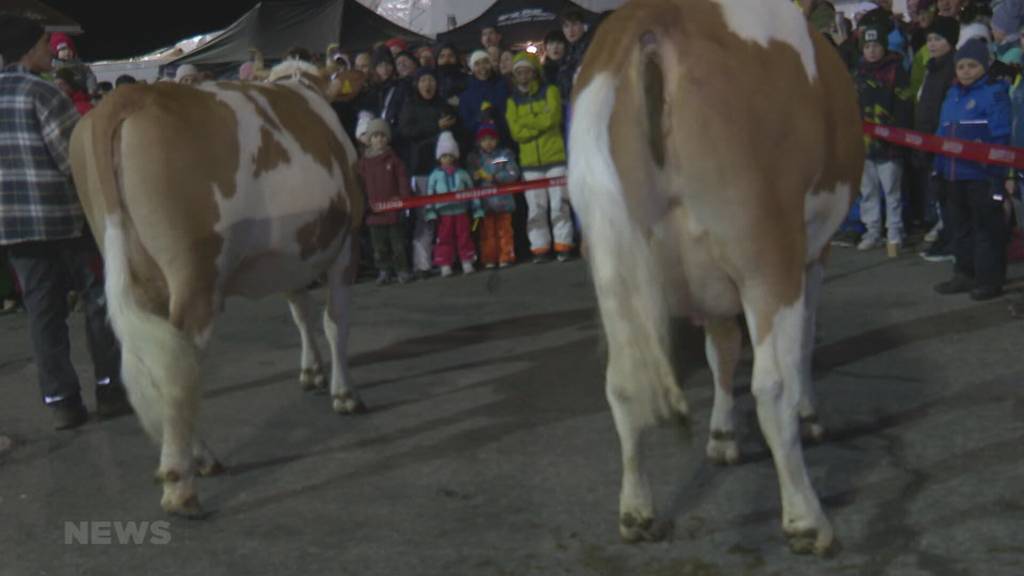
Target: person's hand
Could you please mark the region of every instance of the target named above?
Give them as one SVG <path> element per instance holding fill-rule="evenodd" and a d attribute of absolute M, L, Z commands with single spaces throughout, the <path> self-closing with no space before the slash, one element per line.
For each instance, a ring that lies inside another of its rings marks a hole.
<path fill-rule="evenodd" d="M 454 107 L 458 107 L 460 102 L 460 100 L 458 96 L 451 96 L 447 101 L 448 104 Z"/>
<path fill-rule="evenodd" d="M 439 125 L 442 129 L 446 129 L 450 128 L 456 124 L 456 120 L 453 116 L 449 115 L 445 115 L 439 120 Z"/>

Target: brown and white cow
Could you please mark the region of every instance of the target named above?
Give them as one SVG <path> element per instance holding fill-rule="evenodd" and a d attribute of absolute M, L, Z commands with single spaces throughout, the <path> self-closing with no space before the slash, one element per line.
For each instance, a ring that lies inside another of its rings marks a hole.
<path fill-rule="evenodd" d="M 741 347 L 740 313 L 746 318 L 754 348 L 753 391 L 762 432 L 773 455 L 780 483 L 783 528 L 794 551 L 828 553 L 836 540 L 803 464 L 799 420 L 816 423 L 810 373 L 815 311 L 823 275 L 821 261 L 828 241 L 848 210 L 852 191 L 858 190 L 864 152 L 854 88 L 835 50 L 808 26 L 792 0 L 632 0 L 608 18 L 595 35 L 577 81 L 570 144 L 569 188 L 581 220 L 609 349 L 606 390 L 621 443 L 623 472 L 619 532 L 629 541 L 663 537 L 638 451 L 643 430 L 670 417 L 688 417 L 689 409 L 671 365 L 669 316 L 681 314 L 706 327 L 706 352 L 715 378 L 715 398 L 707 453 L 714 460 L 735 462 L 739 456 L 734 433 L 732 381 Z"/>
<path fill-rule="evenodd" d="M 168 83 L 120 87 L 76 126 L 71 145 L 74 178 L 89 222 L 106 259 L 106 298 L 112 324 L 122 343 L 122 373 L 132 403 L 146 431 L 162 446 L 158 476 L 163 482 L 163 508 L 169 512 L 192 515 L 200 511 L 193 480 L 195 472 L 210 473 L 219 466 L 199 440 L 195 430 L 200 393 L 199 355 L 211 335 L 214 319 L 228 296 L 287 295 L 302 337 L 301 379 L 307 388 L 315 384 L 320 371 L 319 354 L 309 333 L 310 303 L 306 288 L 326 273 L 329 296 L 323 322 L 333 360 L 330 388 L 335 410 L 351 414 L 364 408 L 352 387 L 346 355 L 349 326 L 350 291 L 358 262 L 354 254 L 355 230 L 363 215 L 363 195 L 355 172 L 356 152 L 327 100 L 328 93 L 351 77 L 329 85 L 310 66 L 291 61 L 272 71 L 273 84 L 207 83 L 190 86 Z"/>

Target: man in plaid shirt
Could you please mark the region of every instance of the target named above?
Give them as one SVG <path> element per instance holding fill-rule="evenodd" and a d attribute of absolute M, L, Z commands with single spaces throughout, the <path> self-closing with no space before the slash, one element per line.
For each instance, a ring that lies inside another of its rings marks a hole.
<path fill-rule="evenodd" d="M 102 282 L 91 264 L 98 261 L 98 250 L 85 225 L 82 209 L 71 178 L 69 155 L 70 135 L 79 116 L 69 99 L 56 87 L 36 75 L 52 69 L 47 36 L 38 23 L 18 16 L 0 16 L 0 52 L 6 65 L 0 72 L 0 246 L 5 248 L 22 285 L 24 305 L 28 313 L 31 337 L 44 403 L 52 409 L 57 430 L 77 427 L 86 421 L 87 415 L 80 392 L 78 379 L 70 359 L 67 292 L 73 288 L 80 291 L 85 307 L 88 345 L 95 366 L 97 411 L 101 417 L 126 413 L 128 406 L 119 375 L 119 347 L 107 321 Z"/>

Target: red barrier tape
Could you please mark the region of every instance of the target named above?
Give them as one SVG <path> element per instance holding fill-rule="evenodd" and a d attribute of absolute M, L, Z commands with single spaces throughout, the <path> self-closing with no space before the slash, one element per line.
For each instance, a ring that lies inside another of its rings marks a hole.
<path fill-rule="evenodd" d="M 900 146 L 980 163 L 1006 166 L 1024 170 L 1024 149 L 944 137 L 910 130 L 863 122 L 863 130 L 865 134 Z M 507 185 L 482 187 L 432 196 L 420 196 L 371 205 L 373 212 L 380 213 L 394 212 L 448 202 L 468 201 L 496 196 L 516 194 L 535 189 L 566 186 L 566 177 L 554 178 L 520 182 Z"/>
<path fill-rule="evenodd" d="M 374 213 L 381 213 L 392 212 L 449 202 L 469 201 L 496 196 L 516 194 L 530 190 L 566 186 L 566 178 L 562 177 L 519 182 L 507 185 L 482 187 L 463 190 L 458 192 L 427 196 L 420 196 L 374 204 L 371 207 Z"/>
<path fill-rule="evenodd" d="M 863 129 L 865 134 L 900 146 L 980 163 L 998 165 L 1024 169 L 1024 149 L 944 137 L 925 133 L 864 122 Z"/>

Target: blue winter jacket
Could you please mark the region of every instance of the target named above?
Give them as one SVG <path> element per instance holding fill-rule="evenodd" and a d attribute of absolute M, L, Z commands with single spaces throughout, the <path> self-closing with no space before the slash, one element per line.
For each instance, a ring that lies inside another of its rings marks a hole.
<path fill-rule="evenodd" d="M 485 82 L 474 77 L 469 80 L 465 91 L 460 95 L 459 112 L 462 125 L 468 136 L 470 142 L 475 141 L 475 134 L 481 122 L 489 122 L 497 125 L 502 142 L 509 142 L 509 137 L 505 119 L 506 104 L 510 94 L 509 86 L 504 78 L 499 75 L 495 75 Z M 483 102 L 490 102 L 490 110 L 485 112 Z"/>
<path fill-rule="evenodd" d="M 942 107 L 938 135 L 972 141 L 1003 145 L 1009 144 L 1012 128 L 1012 108 L 1007 83 L 984 76 L 966 88 L 956 82 L 949 88 Z M 950 158 L 936 154 L 934 167 L 940 177 L 952 181 L 985 180 L 996 178 L 1005 178 L 1008 172 L 1007 168 Z"/>

